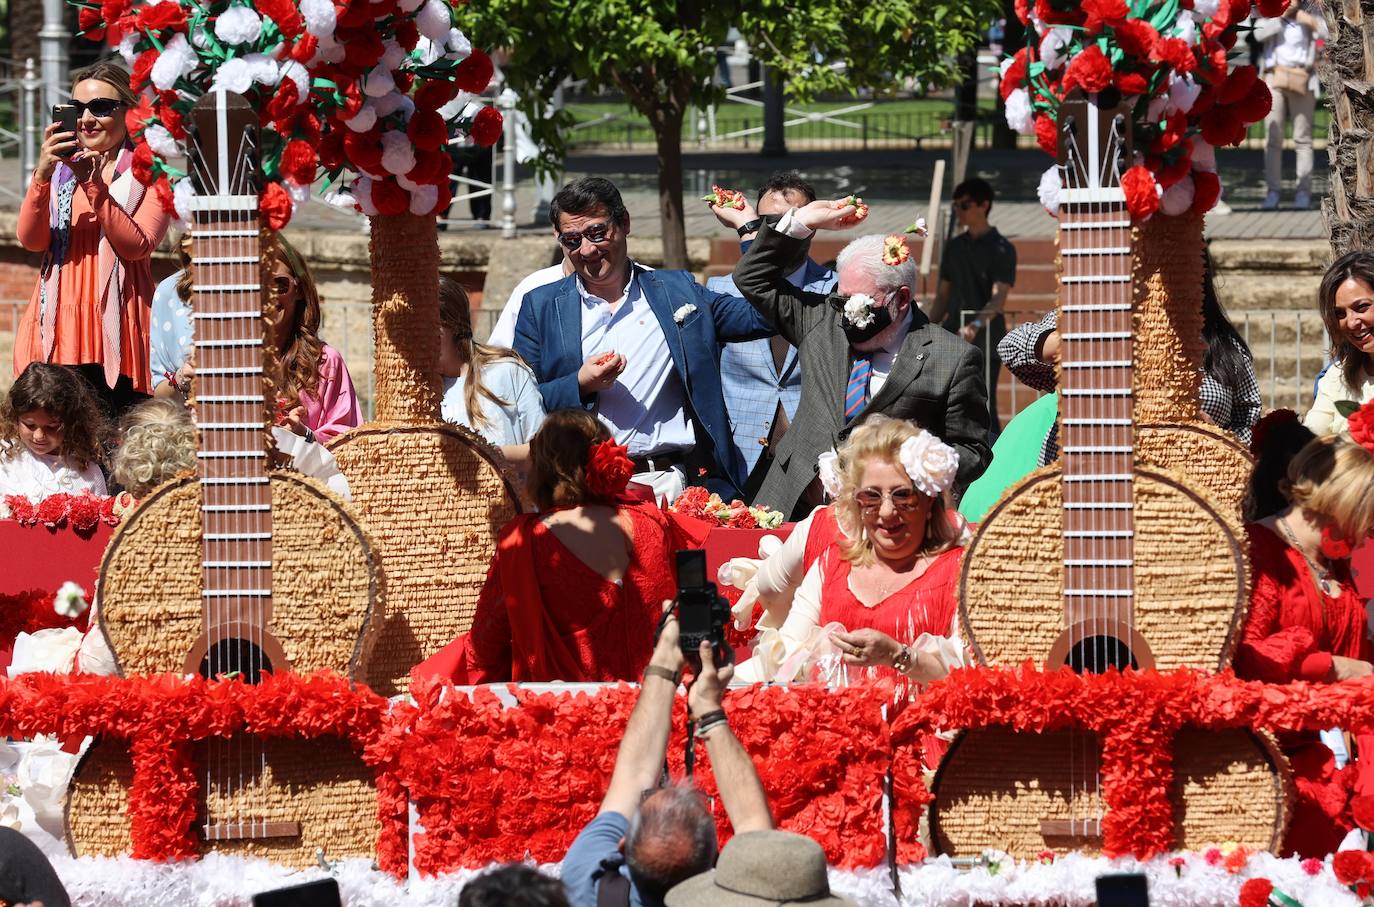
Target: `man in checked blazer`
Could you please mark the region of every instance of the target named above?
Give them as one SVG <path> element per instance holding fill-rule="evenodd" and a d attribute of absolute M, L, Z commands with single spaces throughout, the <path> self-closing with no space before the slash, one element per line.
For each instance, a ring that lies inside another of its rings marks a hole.
<path fill-rule="evenodd" d="M 877 412 L 914 421 L 959 451 L 957 495 L 983 472 L 990 460 L 988 407 L 981 352 L 930 322 L 913 302 L 914 260 L 893 266 L 883 262 L 883 235 L 869 235 L 852 241 L 837 258 L 838 293 L 831 296 L 800 290 L 787 281 L 784 270 L 816 229 L 842 229 L 856 208 L 842 201 L 815 201 L 785 214 L 775 228 L 765 224 L 734 272 L 735 283 L 746 299 L 800 350 L 803 379 L 802 395 L 795 421 L 780 444 L 756 501 L 800 518 L 820 500 L 816 467 L 818 455 L 840 444 L 867 414 Z"/>

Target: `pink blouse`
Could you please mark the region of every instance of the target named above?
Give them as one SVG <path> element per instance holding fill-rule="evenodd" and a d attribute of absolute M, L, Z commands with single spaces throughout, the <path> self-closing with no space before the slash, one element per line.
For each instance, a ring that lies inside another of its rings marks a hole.
<path fill-rule="evenodd" d="M 346 365 L 338 351 L 328 344 L 323 344 L 320 368 L 320 380 L 315 394 L 301 393 L 300 400 L 306 411 L 305 423 L 314 433 L 319 442 L 326 442 L 342 432 L 362 424 L 362 413 L 355 389 Z"/>

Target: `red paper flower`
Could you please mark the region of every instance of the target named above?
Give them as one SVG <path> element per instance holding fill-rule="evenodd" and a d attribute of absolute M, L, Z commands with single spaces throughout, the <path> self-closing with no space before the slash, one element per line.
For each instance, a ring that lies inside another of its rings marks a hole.
<path fill-rule="evenodd" d="M 308 64 L 314 56 L 318 48 L 318 39 L 312 34 L 307 32 L 291 47 L 289 58 L 303 64 Z"/>
<path fill-rule="evenodd" d="M 1268 907 L 1269 897 L 1275 887 L 1269 880 L 1261 878 L 1254 878 L 1247 881 L 1242 885 L 1239 898 L 1239 907 Z"/>
<path fill-rule="evenodd" d="M 137 21 L 138 27 L 146 31 L 155 33 L 170 29 L 185 32 L 187 21 L 185 10 L 178 2 L 164 2 L 153 5 L 143 5 L 137 14 Z"/>
<path fill-rule="evenodd" d="M 1089 36 L 1094 36 L 1105 26 L 1115 26 L 1126 19 L 1128 8 L 1125 0 L 1083 0 L 1080 7 L 1086 16 L 1083 28 L 1085 33 Z"/>
<path fill-rule="evenodd" d="M 112 496 L 104 499 L 101 506 L 101 520 L 108 525 L 117 525 L 120 520 L 119 515 L 115 513 L 116 507 L 116 497 Z"/>
<path fill-rule="evenodd" d="M 292 213 L 292 201 L 287 191 L 278 182 L 267 182 L 259 198 L 259 210 L 267 225 L 271 230 L 278 231 L 284 228 L 289 221 Z"/>
<path fill-rule="evenodd" d="M 1035 135 L 1039 146 L 1046 153 L 1054 156 L 1058 156 L 1058 134 L 1057 125 L 1053 117 L 1043 114 L 1037 114 L 1034 118 Z"/>
<path fill-rule="evenodd" d="M 105 36 L 106 30 L 104 18 L 99 8 L 82 6 L 78 14 L 78 26 L 82 34 L 91 41 L 101 41 Z"/>
<path fill-rule="evenodd" d="M 1127 56 L 1143 61 L 1151 58 L 1155 44 L 1159 37 L 1158 32 L 1144 19 L 1128 19 L 1115 26 L 1113 33 L 1117 44 Z"/>
<path fill-rule="evenodd" d="M 1291 0 L 1258 0 L 1257 5 L 1262 16 L 1272 18 L 1276 18 L 1282 15 L 1286 10 L 1290 4 Z"/>
<path fill-rule="evenodd" d="M 1248 861 L 1251 854 L 1247 848 L 1243 847 L 1237 847 L 1225 856 L 1223 863 L 1224 867 L 1229 874 L 1238 874 L 1244 868 Z"/>
<path fill-rule="evenodd" d="M 1165 64 L 1179 74 L 1185 74 L 1193 71 L 1198 65 L 1191 46 L 1181 38 L 1171 37 L 1161 37 L 1155 43 L 1152 58 Z"/>
<path fill-rule="evenodd" d="M 129 133 L 136 138 L 141 136 L 146 127 L 148 121 L 156 116 L 154 108 L 147 100 L 140 98 L 139 104 L 127 110 L 125 114 L 125 125 Z"/>
<path fill-rule="evenodd" d="M 1194 170 L 1192 174 L 1194 182 L 1194 201 L 1191 209 L 1193 214 L 1201 215 L 1211 210 L 1216 204 L 1220 197 L 1221 188 L 1219 178 L 1215 172 L 1210 172 Z"/>
<path fill-rule="evenodd" d="M 288 142 L 282 153 L 281 170 L 284 177 L 299 185 L 308 186 L 314 182 L 318 161 L 314 148 L 305 141 L 293 140 Z"/>
<path fill-rule="evenodd" d="M 392 178 L 371 181 L 371 192 L 372 202 L 380 214 L 387 215 L 398 215 L 409 211 L 409 193 L 404 189 Z"/>
<path fill-rule="evenodd" d="M 68 517 L 73 529 L 82 533 L 91 531 L 99 525 L 101 516 L 102 499 L 90 493 L 71 496 L 68 505 Z"/>
<path fill-rule="evenodd" d="M 1218 847 L 1209 847 L 1203 853 L 1203 858 L 1207 865 L 1215 867 L 1221 865 L 1224 859 L 1224 856 Z"/>
<path fill-rule="evenodd" d="M 149 81 L 152 67 L 159 55 L 156 51 L 149 50 L 140 54 L 135 60 L 131 74 L 131 86 L 136 93 L 142 91 Z"/>
<path fill-rule="evenodd" d="M 179 140 L 184 140 L 187 134 L 184 126 L 182 114 L 173 106 L 173 101 L 164 99 L 155 108 L 156 116 L 174 137 Z M 175 95 L 173 91 L 165 93 Z"/>
<path fill-rule="evenodd" d="M 1245 124 L 1234 107 L 1215 106 L 1201 118 L 1201 130 L 1203 139 L 1212 145 L 1218 147 L 1237 144 L 1244 140 L 1246 131 Z"/>
<path fill-rule="evenodd" d="M 66 495 L 54 495 L 43 499 L 38 504 L 36 510 L 36 517 L 38 522 L 49 528 L 56 528 L 66 521 L 67 513 Z"/>
<path fill-rule="evenodd" d="M 154 158 L 151 148 L 144 142 L 139 142 L 135 149 L 131 164 L 131 169 L 134 177 L 144 186 L 151 186 L 153 179 L 152 166 Z"/>
<path fill-rule="evenodd" d="M 501 136 L 503 129 L 503 116 L 496 108 L 488 105 L 481 108 L 475 116 L 469 132 L 474 142 L 481 147 L 489 147 L 495 144 Z"/>
<path fill-rule="evenodd" d="M 1103 91 L 1113 84 L 1113 74 L 1110 62 L 1097 44 L 1091 44 L 1072 58 L 1065 72 L 1063 83 L 1065 91 L 1077 86 L 1090 93 Z"/>
<path fill-rule="evenodd" d="M 1354 441 L 1374 453 L 1374 400 L 1361 406 L 1347 419 L 1347 429 L 1350 436 Z M 1367 828 L 1362 823 L 1361 828 Z"/>
<path fill-rule="evenodd" d="M 1370 853 L 1353 849 L 1337 852 L 1333 858 L 1332 865 L 1333 872 L 1339 882 L 1348 886 L 1353 885 L 1361 881 L 1368 881 L 1374 877 L 1369 861 Z"/>
<path fill-rule="evenodd" d="M 1000 94 L 1004 101 L 1016 88 L 1021 87 L 1027 76 L 1027 48 L 1023 47 L 1014 54 L 1007 69 L 1002 75 L 999 85 Z"/>
<path fill-rule="evenodd" d="M 407 134 L 417 149 L 432 150 L 443 148 L 447 140 L 447 131 L 443 118 L 435 111 L 424 111 L 416 109 L 407 126 Z"/>
<path fill-rule="evenodd" d="M 385 171 L 381 162 L 382 153 L 380 135 L 376 127 L 366 132 L 357 132 L 345 127 L 341 130 L 344 134 L 343 143 L 344 156 L 357 168 L 369 174 L 382 175 Z M 321 153 L 323 159 L 323 148 Z"/>
<path fill-rule="evenodd" d="M 1127 207 L 1137 222 L 1146 220 L 1159 209 L 1159 196 L 1155 179 L 1143 165 L 1134 165 L 1121 177 L 1121 184 L 1125 197 Z"/>
<path fill-rule="evenodd" d="M 479 94 L 487 88 L 493 76 L 494 68 L 491 59 L 485 52 L 474 48 L 469 56 L 459 63 L 455 70 L 455 81 L 460 90 L 473 94 Z"/>
<path fill-rule="evenodd" d="M 161 174 L 156 179 L 151 188 L 163 210 L 171 216 L 176 216 L 175 201 L 174 193 L 166 174 Z"/>
<path fill-rule="evenodd" d="M 432 80 L 427 82 L 414 94 L 414 101 L 417 110 L 426 111 L 437 110 L 455 98 L 459 90 L 455 82 L 443 80 Z"/>
<path fill-rule="evenodd" d="M 634 471 L 634 466 L 627 454 L 627 447 L 616 444 L 611 438 L 591 445 L 585 470 L 586 485 L 590 494 L 600 499 L 612 499 L 623 493 Z"/>
<path fill-rule="evenodd" d="M 1245 95 L 1235 106 L 1236 112 L 1242 122 L 1248 125 L 1264 119 L 1269 113 L 1272 107 L 1272 94 L 1268 85 L 1260 79 L 1251 84 Z"/>
<path fill-rule="evenodd" d="M 30 526 L 36 524 L 36 509 L 30 500 L 25 495 L 5 495 L 4 502 L 10 513 L 10 517 L 22 525 Z"/>
<path fill-rule="evenodd" d="M 408 52 L 414 50 L 418 43 L 419 33 L 416 23 L 411 19 L 402 19 L 394 23 L 394 35 L 398 45 Z"/>
<path fill-rule="evenodd" d="M 294 40 L 304 29 L 304 21 L 295 4 L 289 0 L 256 0 L 255 8 L 258 12 L 268 17 L 276 23 L 283 36 L 288 42 Z"/>
<path fill-rule="evenodd" d="M 335 39 L 345 48 L 344 66 L 359 74 L 375 65 L 381 58 L 385 50 L 381 37 L 375 29 L 369 26 L 351 29 L 339 29 Z M 365 4 L 358 3 L 351 6 L 365 8 Z"/>
<path fill-rule="evenodd" d="M 1309 858 L 1302 861 L 1300 865 L 1304 872 L 1311 876 L 1319 875 L 1323 870 L 1325 865 L 1322 860 L 1315 858 Z"/>

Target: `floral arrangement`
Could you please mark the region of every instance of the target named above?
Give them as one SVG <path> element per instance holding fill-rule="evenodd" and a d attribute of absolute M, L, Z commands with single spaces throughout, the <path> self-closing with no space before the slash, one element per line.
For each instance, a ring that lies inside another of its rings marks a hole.
<path fill-rule="evenodd" d="M 1228 54 L 1238 38 L 1238 25 L 1249 16 L 1250 0 L 1024 0 L 1016 0 L 1017 16 L 1028 26 L 1026 46 L 1002 64 L 1000 88 L 1009 126 L 1022 134 L 1034 135 L 1043 151 L 1056 155 L 1058 107 L 1074 87 L 1093 94 L 1114 87 L 1131 106 L 1130 117 L 1136 160 L 1121 179 L 1127 205 L 1135 219 L 1144 220 L 1160 209 L 1165 215 L 1202 214 L 1213 208 L 1220 196 L 1214 148 L 1241 142 L 1249 125 L 1263 119 L 1271 109 L 1271 94 L 1253 66 L 1244 65 L 1228 71 Z M 1040 199 L 1052 213 L 1058 212 L 1059 169 L 1051 168 L 1041 180 Z M 1289 0 L 1259 0 L 1261 15 L 1280 16 Z"/>
<path fill-rule="evenodd" d="M 20 633 L 35 633 L 42 630 L 74 627 L 84 633 L 88 625 L 87 608 L 74 609 L 66 604 L 61 594 L 56 595 L 50 590 L 32 589 L 15 594 L 0 594 L 0 645 L 10 645 Z M 68 586 L 75 586 L 84 603 L 84 591 L 75 583 L 65 583 L 63 590 Z"/>
<path fill-rule="evenodd" d="M 451 0 L 347 0 L 337 5 L 331 0 L 160 0 L 71 0 L 79 9 L 80 33 L 116 48 L 132 70 L 132 87 L 142 100 L 125 117 L 135 143 L 134 174 L 153 189 L 166 210 L 187 221 L 194 190 L 185 173 L 170 163 L 185 154 L 186 118 L 197 99 L 216 88 L 245 94 L 260 113 L 259 149 L 265 181 L 259 208 L 271 229 L 283 228 L 322 170 L 334 186 L 349 168 L 358 174 L 350 189 L 326 193 L 326 200 L 370 214 L 430 214 L 446 209 L 450 196 L 447 121 L 454 121 L 481 145 L 492 145 L 502 132 L 501 113 L 471 100 L 488 86 L 494 70 L 490 59 L 454 27 Z"/>
<path fill-rule="evenodd" d="M 710 193 L 702 197 L 703 201 L 707 202 L 709 206 L 739 210 L 743 210 L 747 205 L 747 201 L 743 193 L 737 190 L 729 189 L 713 184 Z"/>
<path fill-rule="evenodd" d="M 137 501 L 125 491 L 113 496 L 97 496 L 88 491 L 77 495 L 62 493 L 51 495 L 35 502 L 23 495 L 7 495 L 0 499 L 0 519 L 12 519 L 24 526 L 43 526 L 53 530 L 68 524 L 77 533 L 91 533 L 101 522 L 114 527 L 137 506 Z"/>
<path fill-rule="evenodd" d="M 716 523 L 729 528 L 756 529 L 776 529 L 784 523 L 784 514 L 763 506 L 750 506 L 737 499 L 727 503 L 717 494 L 711 493 L 701 486 L 688 487 L 668 508 L 675 513 Z"/>

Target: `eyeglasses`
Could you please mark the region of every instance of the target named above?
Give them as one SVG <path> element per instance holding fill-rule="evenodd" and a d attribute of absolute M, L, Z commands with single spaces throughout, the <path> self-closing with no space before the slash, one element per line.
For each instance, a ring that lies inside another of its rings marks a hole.
<path fill-rule="evenodd" d="M 287 276 L 273 276 L 269 285 L 272 293 L 277 296 L 284 295 L 289 292 L 295 284 L 294 278 Z"/>
<path fill-rule="evenodd" d="M 890 500 L 894 508 L 899 511 L 908 512 L 917 509 L 923 497 L 913 488 L 900 488 L 887 492 L 872 488 L 865 488 L 856 492 L 854 496 L 856 502 L 863 511 L 877 510 L 885 499 Z"/>
<path fill-rule="evenodd" d="M 573 251 L 580 247 L 584 239 L 595 245 L 600 245 L 608 240 L 611 228 L 610 223 L 600 223 L 591 225 L 582 231 L 571 231 L 558 234 L 557 240 L 566 250 Z"/>
<path fill-rule="evenodd" d="M 65 102 L 70 106 L 75 108 L 79 119 L 84 112 L 89 111 L 94 117 L 101 118 L 110 117 L 123 106 L 123 102 L 117 99 L 101 98 L 96 98 L 84 103 L 74 99 Z"/>

